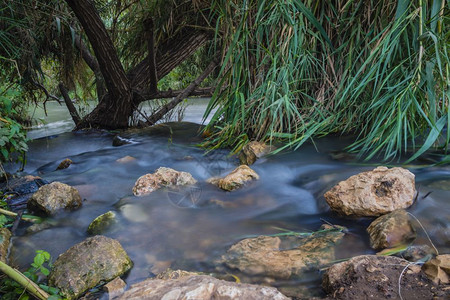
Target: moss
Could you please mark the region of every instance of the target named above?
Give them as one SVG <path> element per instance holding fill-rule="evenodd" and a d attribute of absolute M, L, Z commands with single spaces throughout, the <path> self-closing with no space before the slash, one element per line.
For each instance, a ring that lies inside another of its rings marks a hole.
<path fill-rule="evenodd" d="M 108 211 L 108 212 L 99 216 L 92 221 L 87 230 L 88 233 L 92 235 L 101 234 L 101 233 L 106 231 L 110 227 L 117 222 L 116 219 L 116 215 L 113 211 Z"/>

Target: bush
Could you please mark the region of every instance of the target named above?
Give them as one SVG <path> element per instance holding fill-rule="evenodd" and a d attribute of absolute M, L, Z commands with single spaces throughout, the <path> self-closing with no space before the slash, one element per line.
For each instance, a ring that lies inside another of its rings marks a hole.
<path fill-rule="evenodd" d="M 15 120 L 19 115 L 19 114 L 14 107 L 20 101 L 19 97 L 21 94 L 19 89 L 14 85 L 6 86 L 0 86 L 0 162 L 10 161 L 14 160 L 12 153 L 19 153 L 18 160 L 23 162 L 24 160 L 25 153 L 28 149 L 26 142 L 28 140 L 22 126 Z"/>

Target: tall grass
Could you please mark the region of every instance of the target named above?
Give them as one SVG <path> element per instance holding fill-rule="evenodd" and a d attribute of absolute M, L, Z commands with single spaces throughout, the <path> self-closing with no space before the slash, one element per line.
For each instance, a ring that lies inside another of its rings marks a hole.
<path fill-rule="evenodd" d="M 212 17 L 217 23 L 216 34 L 223 47 L 223 61 L 220 73 L 222 81 L 208 108 L 207 113 L 218 107 L 209 126 L 218 129 L 209 142 L 209 147 L 232 146 L 237 150 L 249 140 L 284 140 L 286 147 L 297 148 L 308 139 L 334 133 L 353 133 L 358 137 L 348 149 L 359 152 L 367 158 L 381 154 L 386 159 L 397 157 L 408 149 L 417 148 L 416 157 L 440 141 L 439 147 L 448 149 L 450 115 L 448 104 L 450 100 L 450 59 L 448 51 L 450 43 L 449 4 L 444 0 L 388 1 L 350 0 L 346 1 L 328 0 L 316 1 L 214 0 Z"/>

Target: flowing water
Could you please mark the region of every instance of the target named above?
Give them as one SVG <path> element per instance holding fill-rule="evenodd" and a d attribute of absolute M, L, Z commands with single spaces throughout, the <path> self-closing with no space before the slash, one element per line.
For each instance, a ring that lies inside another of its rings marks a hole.
<path fill-rule="evenodd" d="M 331 159 L 331 151 L 341 149 L 350 142 L 350 138 L 332 137 L 318 140 L 293 151 L 259 160 L 252 168 L 260 175 L 260 180 L 232 193 L 224 192 L 205 182 L 209 177 L 227 174 L 239 163 L 235 157 L 229 157 L 226 149 L 207 153 L 197 147 L 199 125 L 191 123 L 174 123 L 170 125 L 159 125 L 159 130 L 150 129 L 125 133 L 134 143 L 118 147 L 112 147 L 113 134 L 101 132 L 81 133 L 65 132 L 67 127 L 54 124 L 64 119 L 70 121 L 67 115 L 48 122 L 45 132 L 53 136 L 32 140 L 25 172 L 37 175 L 49 181 L 60 181 L 76 187 L 84 200 L 82 208 L 76 211 L 59 215 L 50 221 L 51 227 L 36 233 L 26 233 L 26 226 L 21 227 L 13 241 L 12 256 L 14 262 L 23 267 L 30 265 L 36 249 L 45 249 L 55 258 L 70 247 L 88 237 L 86 229 L 94 218 L 108 211 L 116 212 L 118 223 L 104 234 L 119 240 L 135 264 L 127 278 L 129 285 L 170 267 L 197 271 L 216 272 L 215 262 L 233 244 L 246 237 L 279 233 L 281 228 L 298 232 L 310 232 L 318 229 L 324 221 L 348 227 L 353 234 L 347 235 L 337 249 L 337 259 L 372 253 L 365 229 L 372 220 L 366 219 L 352 220 L 338 217 L 329 211 L 322 194 L 339 181 L 357 173 L 373 169 L 374 165 L 361 164 L 352 159 L 346 161 Z M 420 193 L 417 204 L 409 210 L 420 220 L 441 253 L 450 253 L 450 167 L 424 167 L 410 165 L 409 169 L 415 174 Z M 199 182 L 195 187 L 182 188 L 177 192 L 161 189 L 147 196 L 135 197 L 131 191 L 137 178 L 144 174 L 153 172 L 162 166 L 191 173 Z M 318 289 L 320 274 L 315 273 L 299 280 L 302 286 Z M 202 106 L 186 112 L 187 120 L 200 122 Z M 67 169 L 55 170 L 61 160 L 69 157 L 74 163 Z M 136 159 L 120 164 L 117 159 L 130 155 Z M 419 231 L 418 244 L 428 243 L 423 232 Z M 284 285 L 299 284 L 292 280 Z M 31 131 L 30 136 L 43 134 Z M 422 199 L 430 191 L 430 195 Z"/>

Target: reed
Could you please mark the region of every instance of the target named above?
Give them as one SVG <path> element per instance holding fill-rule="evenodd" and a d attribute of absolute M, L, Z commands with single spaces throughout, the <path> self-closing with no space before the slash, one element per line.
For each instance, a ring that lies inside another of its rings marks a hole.
<path fill-rule="evenodd" d="M 369 158 L 381 154 L 386 161 L 397 157 L 411 149 L 416 149 L 414 159 L 432 146 L 437 146 L 446 150 L 450 141 L 448 104 L 450 100 L 450 60 L 448 52 L 450 43 L 449 16 L 449 4 L 443 0 L 391 1 L 350 0 L 346 1 L 326 0 L 316 1 L 214 0 L 211 9 L 211 19 L 216 20 L 216 39 L 223 47 L 223 59 L 219 77 L 221 81 L 207 110 L 207 115 L 217 108 L 208 129 L 216 128 L 216 132 L 205 145 L 214 148 L 226 146 L 238 151 L 248 140 L 285 141 L 285 146 L 278 149 L 297 148 L 307 140 L 332 133 L 355 134 L 357 139 L 347 148 Z"/>

